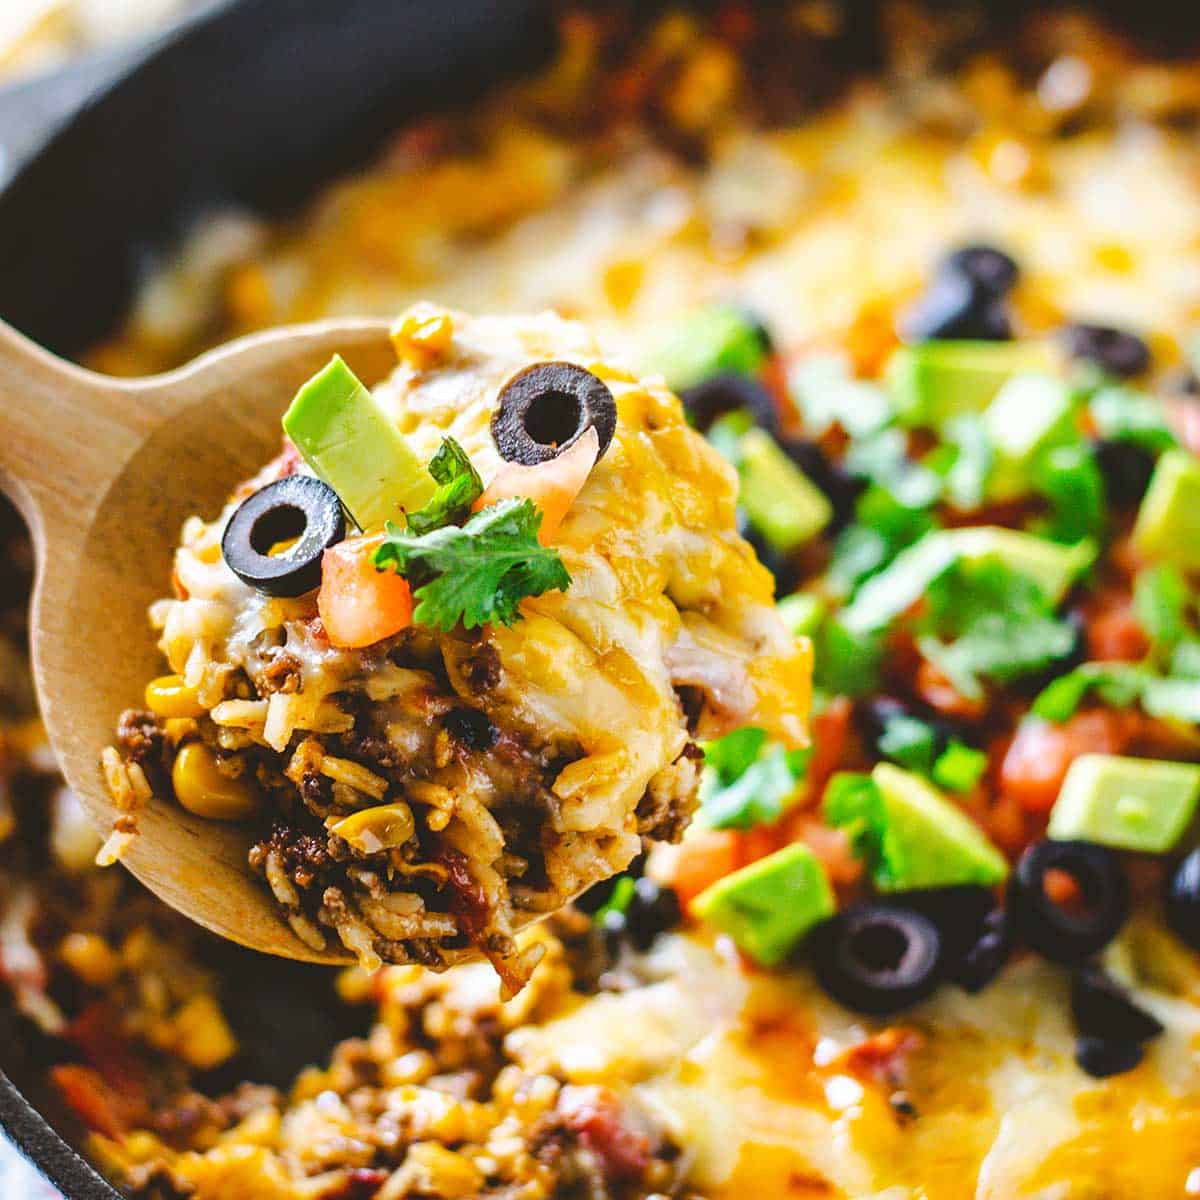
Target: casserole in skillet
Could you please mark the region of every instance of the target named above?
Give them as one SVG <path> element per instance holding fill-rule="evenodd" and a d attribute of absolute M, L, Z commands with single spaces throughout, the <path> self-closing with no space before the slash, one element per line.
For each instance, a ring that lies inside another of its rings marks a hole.
<path fill-rule="evenodd" d="M 774 571 L 794 630 L 815 637 L 821 701 L 807 760 L 753 733 L 709 746 L 699 830 L 542 932 L 546 960 L 519 999 L 502 1008 L 483 967 L 426 977 L 406 968 L 340 978 L 346 998 L 380 1006 L 368 1040 L 345 1043 L 283 1095 L 245 1087 L 214 1100 L 186 1090 L 190 1076 L 233 1050 L 204 977 L 175 960 L 182 938 L 147 952 L 135 908 L 89 901 L 84 929 L 71 914 L 35 922 L 22 1003 L 45 1023 L 72 1015 L 58 1083 L 95 1130 L 90 1148 L 110 1173 L 144 1195 L 680 1195 L 1169 1196 L 1197 1187 L 1195 876 L 1188 831 L 1196 800 L 1191 504 L 1195 426 L 1187 336 L 1198 315 L 1195 126 L 1200 100 L 1196 60 L 1161 61 L 1078 13 L 1033 16 L 1006 35 L 977 41 L 969 22 L 904 6 L 885 10 L 880 73 L 834 100 L 824 69 L 847 45 L 834 8 L 803 5 L 763 16 L 737 5 L 633 26 L 606 14 L 568 13 L 559 65 L 481 113 L 425 123 L 401 136 L 383 168 L 340 186 L 291 226 L 214 223 L 143 293 L 129 330 L 92 353 L 105 369 L 150 370 L 229 332 L 322 311 L 393 310 L 426 293 L 475 309 L 552 308 L 587 319 L 670 382 L 741 475 L 745 527 Z M 10 930 L 56 906 L 28 883 Z M 125 887 L 83 873 L 85 894 Z"/>

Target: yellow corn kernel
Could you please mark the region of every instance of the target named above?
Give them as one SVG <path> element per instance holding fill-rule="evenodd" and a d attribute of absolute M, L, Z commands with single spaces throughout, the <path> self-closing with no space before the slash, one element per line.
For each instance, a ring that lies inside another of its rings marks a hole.
<path fill-rule="evenodd" d="M 160 677 L 151 681 L 145 688 L 145 699 L 147 707 L 160 718 L 199 718 L 206 711 L 199 701 L 196 689 L 188 686 L 180 675 L 173 674 Z"/>
<path fill-rule="evenodd" d="M 454 332 L 452 316 L 446 311 L 427 303 L 420 303 L 413 306 L 400 316 L 390 331 L 390 338 L 400 361 L 419 369 L 427 367 L 442 358 L 450 348 Z"/>
<path fill-rule="evenodd" d="M 58 948 L 59 957 L 72 972 L 86 983 L 95 986 L 105 986 L 115 979 L 121 968 L 120 958 L 101 936 L 89 933 L 73 932 L 65 936 Z"/>
<path fill-rule="evenodd" d="M 368 854 L 401 846 L 413 836 L 415 825 L 412 810 L 402 800 L 358 811 L 329 825 L 330 832 L 343 839 L 360 852 Z"/>
<path fill-rule="evenodd" d="M 218 820 L 244 820 L 255 814 L 259 807 L 259 798 L 252 782 L 243 777 L 232 779 L 221 772 L 212 751 L 201 742 L 192 742 L 183 746 L 177 755 L 172 770 L 172 781 L 178 802 L 189 811 L 204 818 Z"/>
<path fill-rule="evenodd" d="M 191 1065 L 202 1070 L 212 1069 L 232 1057 L 237 1050 L 237 1043 L 216 1001 L 210 995 L 200 994 L 188 1001 L 172 1018 L 176 1051 Z"/>

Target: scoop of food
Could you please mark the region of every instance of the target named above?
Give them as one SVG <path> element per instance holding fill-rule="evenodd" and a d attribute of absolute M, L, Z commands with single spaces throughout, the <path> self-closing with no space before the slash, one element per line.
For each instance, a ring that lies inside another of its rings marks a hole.
<path fill-rule="evenodd" d="M 127 712 L 106 762 L 128 808 L 129 781 L 213 819 L 254 821 L 261 831 L 249 855 L 294 931 L 316 949 L 332 931 L 365 967 L 406 960 L 440 969 L 474 945 L 494 964 L 509 994 L 526 982 L 539 954 L 513 938 L 519 926 L 629 865 L 645 838 L 678 840 L 696 805 L 701 740 L 752 722 L 789 747 L 805 743 L 811 648 L 787 633 L 772 604 L 773 580 L 735 529 L 736 475 L 685 420 L 678 399 L 656 379 L 643 380 L 607 360 L 584 328 L 553 316 L 474 319 L 423 304 L 403 315 L 392 333 L 399 366 L 372 394 L 338 358 L 299 391 L 286 415 L 284 452 L 238 490 L 215 520 L 189 519 L 176 555 L 172 596 L 151 609 L 170 673 L 148 684 L 145 711 Z M 137 832 L 127 819 L 109 840 L 110 858 Z"/>

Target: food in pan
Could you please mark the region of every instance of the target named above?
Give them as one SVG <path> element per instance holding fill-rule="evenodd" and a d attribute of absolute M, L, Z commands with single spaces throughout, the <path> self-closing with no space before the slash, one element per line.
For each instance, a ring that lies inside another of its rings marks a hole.
<path fill-rule="evenodd" d="M 185 938 L 159 964 L 126 944 L 146 918 L 131 905 L 63 904 L 62 872 L 13 870 L 18 991 L 26 1010 L 67 1023 L 60 1085 L 93 1130 L 92 1155 L 136 1196 L 708 1196 L 1168 1198 L 1200 1189 L 1200 921 L 1195 560 L 1197 252 L 1197 59 L 1156 59 L 1079 13 L 1033 14 L 1000 36 L 913 6 L 888 7 L 884 66 L 834 101 L 829 66 L 871 22 L 839 24 L 836 7 L 801 5 L 756 14 L 741 6 L 642 23 L 571 13 L 560 65 L 485 112 L 433 121 L 403 133 L 383 166 L 330 192 L 305 221 L 265 233 L 246 224 L 211 226 L 175 273 L 152 282 L 127 336 L 97 351 L 97 363 L 137 370 L 184 354 L 220 332 L 322 311 L 397 310 L 424 293 L 493 312 L 553 308 L 587 320 L 680 394 L 688 417 L 739 475 L 741 526 L 776 579 L 780 619 L 816 647 L 812 749 L 796 752 L 754 725 L 701 742 L 700 804 L 688 832 L 521 937 L 546 947 L 542 966 L 515 1000 L 501 1005 L 487 964 L 430 975 L 408 965 L 340 976 L 342 995 L 373 1007 L 372 1033 L 340 1044 L 282 1094 L 244 1086 L 208 1099 L 186 1046 L 230 1052 L 207 979 L 176 968 Z M 135 888 L 85 871 L 73 889 Z M 216 299 L 195 317 L 177 301 L 200 290 Z M 9 847 L 41 844 L 25 819 Z"/>
<path fill-rule="evenodd" d="M 122 814 L 105 854 L 135 836 L 136 798 L 156 789 L 202 817 L 258 820 L 250 858 L 301 939 L 320 950 L 330 929 L 365 967 L 406 960 L 437 968 L 470 945 L 492 960 L 509 995 L 525 984 L 543 948 L 517 946 L 515 928 L 626 868 L 646 839 L 678 840 L 695 809 L 703 740 L 753 723 L 794 751 L 803 747 L 812 658 L 809 643 L 788 633 L 773 604 L 773 579 L 735 528 L 736 473 L 687 423 L 675 395 L 608 362 L 582 327 L 556 317 L 475 319 L 422 304 L 395 322 L 396 372 L 371 392 L 338 357 L 300 390 L 284 417 L 285 452 L 239 489 L 216 520 L 189 519 L 173 567 L 175 595 L 152 609 L 171 674 L 148 684 L 145 709 L 128 710 L 105 761 Z"/>

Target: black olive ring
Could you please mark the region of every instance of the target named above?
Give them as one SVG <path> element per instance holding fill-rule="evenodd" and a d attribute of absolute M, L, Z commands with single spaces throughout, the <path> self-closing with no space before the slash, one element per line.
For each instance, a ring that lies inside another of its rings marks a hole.
<path fill-rule="evenodd" d="M 508 461 L 531 466 L 557 457 L 577 441 L 590 426 L 595 428 L 599 441 L 599 458 L 607 451 L 615 432 L 617 415 L 614 398 L 604 382 L 584 368 L 564 361 L 533 364 L 509 379 L 501 390 L 491 426 L 494 439 L 501 456 Z"/>
<path fill-rule="evenodd" d="M 905 908 L 882 904 L 859 904 L 847 908 L 815 929 L 811 943 L 814 969 L 824 989 L 836 1000 L 853 1011 L 874 1015 L 890 1015 L 912 1006 L 932 993 L 941 978 L 942 940 L 937 927 L 926 915 Z"/>
<path fill-rule="evenodd" d="M 243 582 L 261 592 L 278 597 L 296 597 L 320 585 L 322 554 L 345 537 L 345 519 L 340 501 L 333 489 L 319 479 L 304 475 L 292 475 L 265 486 L 242 503 L 229 520 L 222 541 L 222 554 L 228 566 Z M 291 543 L 282 552 L 271 554 L 273 547 Z"/>
<path fill-rule="evenodd" d="M 1050 960 L 1066 964 L 1082 963 L 1114 939 L 1129 914 L 1130 902 L 1128 883 L 1116 855 L 1105 847 L 1088 842 L 1046 840 L 1029 847 L 1018 864 L 1009 885 L 1009 910 L 1015 932 L 1033 949 Z M 1055 902 L 1046 892 L 1045 875 L 1052 870 L 1066 871 L 1079 886 L 1083 904 L 1077 909 L 1069 909 Z"/>

